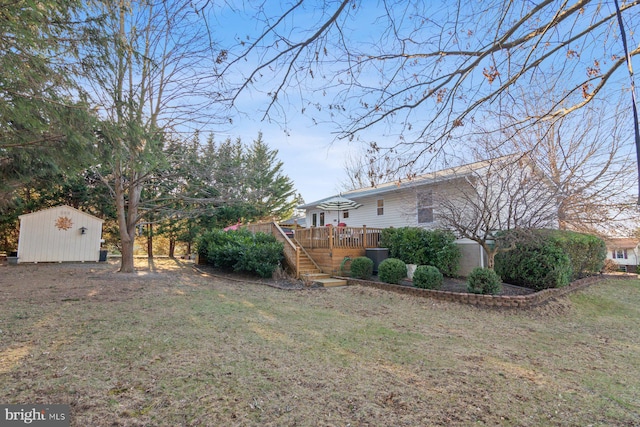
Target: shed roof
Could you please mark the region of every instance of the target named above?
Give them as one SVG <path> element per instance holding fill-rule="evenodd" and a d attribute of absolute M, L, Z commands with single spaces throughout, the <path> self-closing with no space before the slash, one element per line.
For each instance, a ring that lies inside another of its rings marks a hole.
<path fill-rule="evenodd" d="M 104 220 L 93 215 L 89 214 L 67 205 L 61 205 L 49 208 L 48 208 L 21 215 L 18 218 L 22 219 L 24 217 L 34 216 L 48 211 L 65 209 L 74 211 L 80 214 L 88 217 L 96 221 L 104 222 Z"/>

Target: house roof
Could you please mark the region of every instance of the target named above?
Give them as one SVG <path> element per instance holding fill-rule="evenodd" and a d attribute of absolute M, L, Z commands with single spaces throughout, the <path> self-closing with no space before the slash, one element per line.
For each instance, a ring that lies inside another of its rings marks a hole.
<path fill-rule="evenodd" d="M 509 155 L 501 157 L 472 163 L 431 172 L 402 180 L 397 180 L 377 185 L 335 194 L 322 199 L 305 204 L 297 207 L 299 209 L 306 209 L 313 208 L 325 201 L 340 195 L 349 199 L 355 199 L 369 196 L 380 195 L 402 189 L 412 188 L 424 185 L 437 183 L 468 176 L 477 171 L 487 167 L 493 162 L 514 157 L 519 159 L 520 155 Z"/>
<path fill-rule="evenodd" d="M 77 209 L 67 205 L 60 205 L 57 206 L 21 215 L 18 218 L 22 219 L 24 217 L 38 215 L 44 212 L 54 210 L 60 210 L 62 209 L 71 210 L 88 217 L 96 221 L 104 222 L 104 220 L 92 215 L 81 211 Z"/>
<path fill-rule="evenodd" d="M 293 217 L 289 219 L 279 222 L 280 227 L 281 226 L 290 226 L 297 225 L 303 227 L 307 226 L 306 225 L 306 217 L 304 216 L 300 216 L 298 217 Z"/>
<path fill-rule="evenodd" d="M 640 242 L 640 239 L 634 238 L 610 238 L 606 239 L 606 243 L 607 247 L 612 248 L 626 249 L 627 248 L 633 248 L 637 247 Z"/>

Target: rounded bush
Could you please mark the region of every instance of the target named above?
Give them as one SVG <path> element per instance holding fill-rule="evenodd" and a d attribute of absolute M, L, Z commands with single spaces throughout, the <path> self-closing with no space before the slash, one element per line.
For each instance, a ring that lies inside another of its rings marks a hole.
<path fill-rule="evenodd" d="M 379 264 L 378 269 L 378 276 L 380 280 L 384 282 L 393 284 L 397 284 L 403 279 L 407 277 L 407 271 L 406 264 L 402 260 L 395 258 L 387 258 Z"/>
<path fill-rule="evenodd" d="M 495 271 L 485 268 L 477 267 L 472 270 L 467 279 L 467 288 L 468 292 L 478 294 L 495 295 L 499 293 L 502 287 L 501 278 L 497 275 Z"/>
<path fill-rule="evenodd" d="M 443 282 L 443 274 L 434 266 L 426 266 L 422 265 L 417 267 L 414 273 L 413 278 L 413 284 L 417 287 L 425 289 L 441 289 Z"/>
<path fill-rule="evenodd" d="M 373 274 L 374 261 L 367 257 L 358 257 L 351 260 L 350 273 L 351 277 L 366 280 L 370 279 Z"/>
<path fill-rule="evenodd" d="M 543 242 L 533 242 L 525 244 L 517 244 L 515 249 L 497 254 L 495 261 L 495 270 L 507 283 L 532 289 L 537 291 L 549 288 L 559 288 L 569 284 L 572 276 L 572 267 L 570 259 L 562 249 L 552 244 L 547 244 Z"/>

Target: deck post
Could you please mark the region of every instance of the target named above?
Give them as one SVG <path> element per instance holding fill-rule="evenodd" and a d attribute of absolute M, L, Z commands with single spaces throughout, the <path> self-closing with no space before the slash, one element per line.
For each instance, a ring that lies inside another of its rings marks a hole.
<path fill-rule="evenodd" d="M 366 225 L 363 225 L 363 229 L 362 233 L 363 233 L 362 243 L 363 249 L 367 249 L 367 234 Z"/>
<path fill-rule="evenodd" d="M 328 229 L 329 239 L 329 251 L 331 254 L 333 250 L 334 240 L 334 233 L 333 226 L 329 225 Z"/>

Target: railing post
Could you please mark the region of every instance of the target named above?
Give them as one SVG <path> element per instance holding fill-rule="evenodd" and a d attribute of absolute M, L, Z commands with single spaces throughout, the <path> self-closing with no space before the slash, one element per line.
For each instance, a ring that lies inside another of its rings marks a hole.
<path fill-rule="evenodd" d="M 367 249 L 367 234 L 366 225 L 363 225 L 363 236 L 362 241 L 363 249 Z"/>
<path fill-rule="evenodd" d="M 299 279 L 300 277 L 300 249 L 297 245 L 295 248 L 296 254 L 296 262 L 295 260 L 296 266 L 296 279 Z"/>
<path fill-rule="evenodd" d="M 329 240 L 329 249 L 330 253 L 331 253 L 333 249 L 334 237 L 334 231 L 332 226 L 330 226 L 326 228 L 328 228 Z"/>

